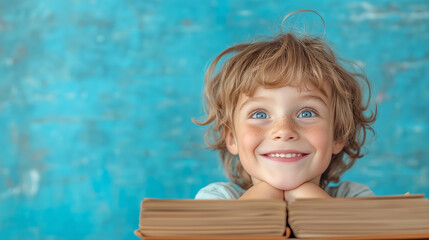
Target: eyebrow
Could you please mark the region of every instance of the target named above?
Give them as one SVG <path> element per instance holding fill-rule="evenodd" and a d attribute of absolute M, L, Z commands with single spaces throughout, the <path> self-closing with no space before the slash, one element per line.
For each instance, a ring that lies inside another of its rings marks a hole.
<path fill-rule="evenodd" d="M 314 99 L 321 102 L 326 106 L 329 106 L 327 102 L 328 101 L 324 99 L 326 98 L 320 97 L 322 96 L 312 94 L 308 94 L 301 97 L 305 98 Z"/>
<path fill-rule="evenodd" d="M 244 107 L 245 106 L 253 102 L 262 101 L 272 101 L 268 98 L 264 97 L 252 97 L 248 98 L 244 103 L 242 103 L 239 109 L 240 112 Z"/>
<path fill-rule="evenodd" d="M 241 105 L 239 109 L 240 112 L 246 105 L 247 105 L 253 102 L 264 101 L 271 101 L 270 98 L 264 97 L 260 96 L 262 97 L 253 97 L 249 98 L 243 103 Z M 318 95 L 310 94 L 305 94 L 299 98 L 309 99 L 313 99 L 320 102 L 327 107 L 329 106 L 326 100 L 322 97 Z"/>

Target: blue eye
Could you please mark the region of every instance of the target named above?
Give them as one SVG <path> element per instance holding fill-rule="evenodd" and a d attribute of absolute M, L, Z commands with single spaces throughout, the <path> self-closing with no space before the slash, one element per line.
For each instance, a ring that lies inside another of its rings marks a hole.
<path fill-rule="evenodd" d="M 312 111 L 308 110 L 304 110 L 306 111 L 302 111 L 299 115 L 298 118 L 308 118 L 316 116 L 316 114 Z"/>
<path fill-rule="evenodd" d="M 265 119 L 269 118 L 268 114 L 264 113 L 266 112 L 259 111 L 252 115 L 252 118 L 257 119 Z"/>

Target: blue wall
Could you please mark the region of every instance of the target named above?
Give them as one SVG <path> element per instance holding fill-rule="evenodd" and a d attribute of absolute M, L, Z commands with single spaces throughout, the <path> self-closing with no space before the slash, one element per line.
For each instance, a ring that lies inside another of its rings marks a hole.
<path fill-rule="evenodd" d="M 237 43 L 250 40 L 256 35 L 268 35 L 278 31 L 282 17 L 293 10 L 314 9 L 323 16 L 326 23 L 326 37 L 336 44 L 335 48 L 341 57 L 359 62 L 365 69 L 374 87 L 374 98 L 378 102 L 379 117 L 375 127 L 377 135 L 367 147 L 368 155 L 343 177 L 367 184 L 378 194 L 424 193 L 429 197 L 429 112 L 427 106 L 429 102 L 429 1 L 385 1 L 244 1 L 190 1 L 72 0 L 66 1 L 0 0 L 0 239 L 135 239 L 132 232 L 138 225 L 139 202 L 146 197 L 171 198 L 192 198 L 198 189 L 211 182 L 225 180 L 216 154 L 202 148 L 203 128 L 195 126 L 190 119 L 203 116 L 201 101 L 204 72 L 209 62 L 223 49 Z"/>

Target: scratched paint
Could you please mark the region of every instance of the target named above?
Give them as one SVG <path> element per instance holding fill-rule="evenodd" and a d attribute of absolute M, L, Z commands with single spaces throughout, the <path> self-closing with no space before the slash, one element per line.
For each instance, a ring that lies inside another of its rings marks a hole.
<path fill-rule="evenodd" d="M 201 105 L 204 71 L 209 63 L 220 51 L 233 44 L 278 31 L 280 22 L 285 14 L 297 9 L 315 9 L 326 21 L 326 38 L 335 44 L 334 48 L 341 57 L 355 61 L 364 68 L 373 86 L 373 99 L 378 105 L 379 117 L 375 126 L 377 135 L 366 147 L 367 154 L 343 178 L 368 184 L 376 194 L 424 193 L 429 197 L 429 148 L 427 138 L 429 134 L 429 66 L 429 2 L 424 0 L 398 1 L 297 1 L 225 1 L 221 0 L 205 1 L 124 1 L 104 0 L 78 1 L 31 0 L 8 1 L 0 0 L 0 147 L 0 233 L 1 239 L 134 239 L 132 231 L 138 226 L 139 201 L 146 197 L 175 198 L 192 198 L 200 188 L 211 182 L 225 180 L 216 154 L 203 148 L 203 129 L 192 124 L 190 118 L 203 116 Z M 304 16 L 291 23 L 313 34 L 321 34 L 321 23 L 313 16 Z"/>

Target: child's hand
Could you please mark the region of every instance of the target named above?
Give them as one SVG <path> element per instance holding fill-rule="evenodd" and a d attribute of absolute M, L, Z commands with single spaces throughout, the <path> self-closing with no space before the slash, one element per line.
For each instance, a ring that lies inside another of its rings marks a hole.
<path fill-rule="evenodd" d="M 265 182 L 259 181 L 254 181 L 254 185 L 250 188 L 239 198 L 240 200 L 253 199 L 275 199 L 284 200 L 284 196 L 283 191 L 275 188 L 269 184 Z"/>
<path fill-rule="evenodd" d="M 331 198 L 328 193 L 327 193 L 317 185 L 311 182 L 307 182 L 294 189 L 288 191 L 284 191 L 284 198 L 287 202 L 291 202 L 298 198 Z"/>

